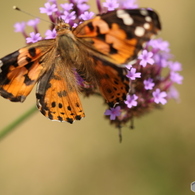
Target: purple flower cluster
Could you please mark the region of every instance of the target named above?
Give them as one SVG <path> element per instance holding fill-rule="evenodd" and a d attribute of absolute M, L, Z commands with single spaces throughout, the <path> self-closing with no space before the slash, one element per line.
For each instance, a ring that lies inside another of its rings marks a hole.
<path fill-rule="evenodd" d="M 169 43 L 161 39 L 153 39 L 147 43 L 142 52 L 134 62 L 126 65 L 127 74 L 126 76 L 129 80 L 130 86 L 130 90 L 126 97 L 126 100 L 117 104 L 115 108 L 110 108 L 105 111 L 106 118 L 110 120 L 111 124 L 115 124 L 117 127 L 121 127 L 121 124 L 125 124 L 128 122 L 132 122 L 133 117 L 136 117 L 144 114 L 154 108 L 158 108 L 162 105 L 166 104 L 169 99 L 179 100 L 179 94 L 173 86 L 174 83 L 178 84 L 182 84 L 183 77 L 179 73 L 182 69 L 181 63 L 172 61 L 172 56 L 170 53 Z M 47 14 L 52 23 L 54 24 L 57 17 L 61 17 L 65 22 L 70 24 L 74 28 L 83 21 L 91 19 L 96 13 L 89 11 L 90 7 L 87 2 L 87 0 L 69 0 L 70 3 L 58 4 L 56 0 L 49 0 L 43 7 L 40 8 L 40 12 Z M 53 25 L 45 32 L 45 36 L 43 37 L 39 34 L 38 27 L 39 19 L 35 19 L 27 22 L 16 23 L 14 26 L 15 28 L 15 32 L 21 32 L 26 39 L 26 43 L 33 43 L 42 39 L 51 39 L 56 37 L 56 32 Z M 111 11 L 119 8 L 122 9 L 130 9 L 139 8 L 135 0 L 106 0 L 102 4 L 99 0 L 95 0 L 100 14 L 104 12 Z M 86 88 L 91 88 L 78 75 L 78 79 L 79 83 Z M 28 35 L 25 30 L 26 25 L 32 27 L 33 31 Z"/>

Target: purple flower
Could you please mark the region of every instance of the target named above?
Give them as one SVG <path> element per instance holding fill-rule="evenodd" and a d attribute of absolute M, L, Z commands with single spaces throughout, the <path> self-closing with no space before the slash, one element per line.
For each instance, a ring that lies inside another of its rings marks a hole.
<path fill-rule="evenodd" d="M 130 64 L 125 65 L 125 67 L 129 70 L 132 68 L 132 64 L 128 63 Z"/>
<path fill-rule="evenodd" d="M 106 2 L 103 2 L 103 6 L 107 8 L 109 10 L 107 11 L 112 11 L 119 7 L 119 3 L 118 5 L 117 0 L 106 0 Z"/>
<path fill-rule="evenodd" d="M 72 0 L 73 3 L 77 4 L 81 4 L 87 2 L 87 0 Z"/>
<path fill-rule="evenodd" d="M 92 18 L 94 15 L 94 13 L 92 12 L 85 11 L 84 13 L 80 15 L 80 18 L 84 20 L 88 20 Z"/>
<path fill-rule="evenodd" d="M 75 23 L 71 26 L 74 28 L 75 28 L 79 25 L 76 23 Z"/>
<path fill-rule="evenodd" d="M 154 49 L 158 49 L 163 51 L 168 52 L 170 51 L 169 47 L 169 43 L 168 42 L 161 39 L 151 39 L 147 44 L 147 46 L 150 46 L 154 48 Z"/>
<path fill-rule="evenodd" d="M 83 12 L 89 9 L 90 8 L 89 5 L 88 5 L 84 3 L 80 4 L 77 4 L 78 9 L 79 7 L 80 12 Z"/>
<path fill-rule="evenodd" d="M 154 98 L 154 102 L 158 104 L 160 103 L 164 105 L 165 103 L 166 105 L 167 101 L 165 98 L 167 97 L 167 93 L 163 91 L 164 92 L 159 91 L 161 90 L 157 88 L 152 94 Z"/>
<path fill-rule="evenodd" d="M 144 85 L 144 88 L 147 90 L 152 90 L 155 84 L 153 83 L 153 79 L 149 78 L 149 79 L 143 81 Z"/>
<path fill-rule="evenodd" d="M 153 65 L 154 63 L 154 59 L 152 58 L 153 54 L 153 53 L 149 51 L 149 53 L 147 50 L 143 50 L 142 52 L 138 57 L 138 59 L 142 60 L 140 62 L 140 66 L 141 64 L 144 68 L 147 64 L 149 64 Z"/>
<path fill-rule="evenodd" d="M 40 20 L 39 18 L 35 18 L 37 19 L 30 20 L 26 23 L 28 24 L 26 25 L 34 27 L 38 25 L 37 24 L 41 21 Z"/>
<path fill-rule="evenodd" d="M 167 94 L 167 98 L 170 99 L 174 99 L 179 102 L 180 101 L 179 97 L 179 93 L 174 86 L 171 86 L 171 87 L 168 92 Z"/>
<path fill-rule="evenodd" d="M 168 64 L 171 71 L 181 71 L 182 69 L 181 63 L 177 62 L 174 62 L 170 61 L 169 64 Z"/>
<path fill-rule="evenodd" d="M 138 8 L 138 5 L 136 4 L 136 0 L 125 0 L 127 1 L 123 1 L 121 7 L 125 9 L 133 9 Z"/>
<path fill-rule="evenodd" d="M 76 18 L 76 17 L 75 13 L 77 12 L 73 11 L 70 13 L 66 11 L 63 13 L 65 14 L 60 17 L 66 22 L 64 23 L 68 23 Z"/>
<path fill-rule="evenodd" d="M 45 36 L 45 39 L 54 39 L 55 38 L 57 34 L 55 29 L 51 30 L 47 30 L 45 34 L 46 38 Z"/>
<path fill-rule="evenodd" d="M 26 25 L 26 23 L 24 22 L 17 22 L 19 23 L 15 23 L 14 26 L 15 30 L 13 31 L 18 32 L 24 32 Z"/>
<path fill-rule="evenodd" d="M 71 3 L 63 3 L 65 4 L 60 4 L 60 5 L 64 10 L 65 11 L 69 11 L 73 9 L 73 4 Z"/>
<path fill-rule="evenodd" d="M 49 3 L 45 3 L 45 5 L 44 3 L 45 7 L 38 8 L 40 9 L 40 13 L 45 13 L 49 16 L 53 14 L 54 12 L 58 11 L 57 6 L 56 8 L 56 4 L 49 5 L 51 4 Z"/>
<path fill-rule="evenodd" d="M 170 74 L 170 79 L 174 82 L 178 84 L 182 84 L 183 77 L 178 73 L 172 72 Z"/>
<path fill-rule="evenodd" d="M 120 106 L 116 106 L 118 107 L 107 109 L 109 110 L 106 110 L 104 114 L 107 115 L 111 116 L 110 117 L 110 120 L 115 120 L 118 115 L 119 117 L 121 113 L 121 109 Z"/>
<path fill-rule="evenodd" d="M 40 33 L 31 32 L 30 35 L 30 37 L 27 37 L 26 40 L 27 43 L 34 43 L 42 39 L 42 36 L 41 38 Z"/>
<path fill-rule="evenodd" d="M 29 20 L 27 23 L 28 26 L 32 26 L 34 29 L 35 33 L 38 33 L 38 27 L 37 26 L 40 21 L 40 20 L 41 19 L 37 18 L 33 20 Z"/>
<path fill-rule="evenodd" d="M 126 75 L 129 79 L 134 80 L 137 78 L 140 78 L 141 77 L 141 73 L 139 72 L 136 73 L 136 68 L 131 68 L 130 71 L 128 71 L 127 75 Z"/>
<path fill-rule="evenodd" d="M 48 0 L 48 2 L 50 2 L 54 4 L 57 4 L 57 1 L 55 0 Z"/>
<path fill-rule="evenodd" d="M 138 96 L 134 94 L 133 95 L 129 95 L 128 93 L 126 100 L 124 102 L 127 106 L 128 108 L 132 108 L 133 106 L 137 106 L 137 101 L 136 101 L 138 98 Z"/>
<path fill-rule="evenodd" d="M 155 62 L 155 63 L 164 68 L 168 66 L 168 61 L 170 57 L 169 53 L 163 52 L 159 52 L 161 53 L 156 53 L 153 57 L 153 58 Z"/>

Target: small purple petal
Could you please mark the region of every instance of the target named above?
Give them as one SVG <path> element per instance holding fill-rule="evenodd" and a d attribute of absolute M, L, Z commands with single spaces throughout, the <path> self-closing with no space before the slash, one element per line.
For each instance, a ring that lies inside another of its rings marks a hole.
<path fill-rule="evenodd" d="M 30 37 L 27 37 L 26 40 L 27 43 L 34 43 L 42 39 L 42 36 L 41 38 L 40 33 L 31 32 L 30 35 Z"/>
<path fill-rule="evenodd" d="M 73 4 L 71 3 L 63 3 L 65 4 L 60 4 L 60 5 L 64 10 L 65 11 L 69 11 L 73 9 Z"/>
<path fill-rule="evenodd" d="M 45 13 L 49 16 L 53 14 L 54 12 L 58 11 L 57 6 L 56 8 L 56 4 L 49 5 L 51 4 L 49 3 L 45 3 L 45 5 L 44 3 L 45 7 L 38 8 L 40 9 L 40 13 Z"/>
<path fill-rule="evenodd" d="M 131 97 L 131 95 L 127 95 L 127 97 L 125 101 L 124 101 L 128 108 L 132 108 L 133 106 L 137 106 L 137 101 L 136 100 L 138 99 L 138 95 L 137 97 L 134 93 Z"/>
<path fill-rule="evenodd" d="M 15 23 L 14 26 L 15 30 L 13 31 L 18 32 L 24 32 L 24 31 L 26 24 L 25 22 L 17 22 L 19 23 Z"/>
<path fill-rule="evenodd" d="M 127 0 L 123 2 L 122 3 L 121 7 L 124 9 L 134 9 L 138 8 L 138 5 L 136 4 L 136 0 Z"/>
<path fill-rule="evenodd" d="M 120 106 L 118 106 L 114 108 L 111 108 L 105 111 L 104 115 L 109 115 L 110 116 L 110 120 L 115 120 L 118 115 L 119 117 L 121 113 L 121 109 Z"/>
<path fill-rule="evenodd" d="M 70 12 L 70 13 L 66 11 L 65 10 L 64 15 L 61 16 L 62 19 L 67 23 L 68 23 L 73 20 L 76 19 L 76 14 L 75 16 L 76 12 L 74 11 Z"/>
<path fill-rule="evenodd" d="M 182 77 L 179 73 L 173 72 L 171 72 L 170 75 L 170 79 L 174 82 L 178 84 L 182 84 L 183 76 Z"/>
<path fill-rule="evenodd" d="M 174 99 L 179 102 L 180 100 L 179 93 L 173 85 L 169 90 L 169 92 L 167 94 L 167 98 L 170 99 Z"/>
<path fill-rule="evenodd" d="M 168 61 L 170 57 L 170 54 L 166 52 L 160 52 L 156 53 L 153 57 L 153 58 L 155 62 L 155 64 L 156 64 L 164 68 L 168 66 Z"/>
<path fill-rule="evenodd" d="M 132 64 L 129 64 L 125 65 L 125 67 L 129 70 L 132 68 Z"/>
<path fill-rule="evenodd" d="M 28 26 L 33 26 L 33 27 L 37 26 L 37 24 L 41 21 L 39 20 L 41 19 L 37 18 L 33 20 L 29 20 L 27 23 Z"/>
<path fill-rule="evenodd" d="M 164 98 L 167 97 L 167 93 L 165 92 L 161 92 L 160 89 L 157 88 L 153 93 L 152 93 L 154 98 L 154 102 L 158 104 L 160 103 L 164 105 L 165 104 L 167 103 L 167 100 Z"/>
<path fill-rule="evenodd" d="M 141 73 L 139 72 L 136 73 L 136 69 L 135 68 L 131 68 L 129 72 L 128 70 L 126 77 L 127 76 L 129 79 L 134 80 L 137 78 L 141 78 Z"/>
<path fill-rule="evenodd" d="M 75 28 L 79 25 L 76 23 L 74 23 L 72 27 L 73 28 Z"/>
<path fill-rule="evenodd" d="M 103 2 L 103 6 L 107 8 L 109 10 L 107 11 L 112 11 L 119 7 L 119 3 L 118 5 L 117 0 L 106 0 L 106 2 Z"/>
<path fill-rule="evenodd" d="M 142 60 L 140 62 L 140 66 L 141 64 L 144 68 L 147 64 L 149 64 L 153 65 L 154 63 L 154 59 L 152 58 L 153 54 L 153 53 L 149 51 L 149 53 L 147 50 L 143 50 L 142 52 L 138 57 L 138 59 Z"/>
<path fill-rule="evenodd" d="M 92 18 L 93 18 L 94 14 L 95 13 L 91 12 L 85 11 L 84 13 L 80 15 L 80 18 L 84 20 L 88 20 Z"/>
<path fill-rule="evenodd" d="M 153 79 L 149 78 L 149 79 L 143 81 L 144 85 L 144 88 L 147 90 L 152 90 L 155 84 L 153 83 Z"/>
<path fill-rule="evenodd" d="M 152 46 L 154 49 L 158 49 L 163 51 L 168 52 L 170 51 L 169 44 L 168 42 L 161 39 L 151 39 L 147 44 L 148 46 Z"/>
<path fill-rule="evenodd" d="M 181 63 L 177 62 L 174 62 L 170 61 L 169 63 L 169 67 L 171 71 L 181 71 L 182 69 L 182 67 Z"/>
<path fill-rule="evenodd" d="M 90 7 L 88 7 L 90 6 L 84 3 L 80 4 L 77 4 L 78 9 L 82 12 L 86 12 L 84 11 L 89 10 Z"/>
<path fill-rule="evenodd" d="M 45 34 L 46 38 L 45 36 L 45 39 L 52 39 L 56 38 L 56 36 L 57 34 L 55 29 L 51 30 L 47 30 Z"/>

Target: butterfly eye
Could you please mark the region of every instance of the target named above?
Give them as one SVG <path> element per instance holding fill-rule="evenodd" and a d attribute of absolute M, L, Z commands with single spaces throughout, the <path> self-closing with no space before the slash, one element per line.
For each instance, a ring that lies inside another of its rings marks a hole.
<path fill-rule="evenodd" d="M 71 30 L 71 28 L 69 24 L 63 23 L 61 23 L 57 25 L 55 29 L 56 29 L 57 33 L 58 32 L 65 29 L 67 30 Z"/>

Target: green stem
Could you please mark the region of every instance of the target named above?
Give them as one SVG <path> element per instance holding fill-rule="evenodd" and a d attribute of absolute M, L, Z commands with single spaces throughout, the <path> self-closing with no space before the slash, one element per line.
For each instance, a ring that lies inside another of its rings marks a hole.
<path fill-rule="evenodd" d="M 8 125 L 0 131 L 0 140 L 2 139 L 11 132 L 19 125 L 34 113 L 37 111 L 37 108 L 34 106 L 27 111 L 14 121 L 12 123 Z"/>

